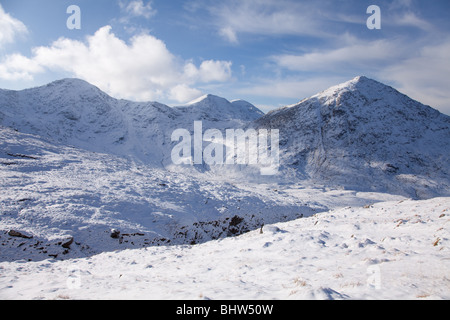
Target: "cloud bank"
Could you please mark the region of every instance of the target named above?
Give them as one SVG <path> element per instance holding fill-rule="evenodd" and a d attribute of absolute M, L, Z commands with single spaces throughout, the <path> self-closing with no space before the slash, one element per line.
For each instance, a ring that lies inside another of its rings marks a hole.
<path fill-rule="evenodd" d="M 64 38 L 60 38 L 49 46 L 44 46 L 33 48 L 31 58 L 19 54 L 9 55 L 0 63 L 0 78 L 12 80 L 32 79 L 35 74 L 47 71 L 65 71 L 76 77 L 87 81 L 97 86 L 114 97 L 142 101 L 162 99 L 170 99 L 179 102 L 185 102 L 199 96 L 201 92 L 193 87 L 202 83 L 223 82 L 231 79 L 231 61 L 204 60 L 198 67 L 192 61 L 184 61 L 170 52 L 164 42 L 147 33 L 140 34 L 131 38 L 128 43 L 118 38 L 112 31 L 110 25 L 101 28 L 93 35 L 87 37 L 86 41 L 80 41 Z"/>

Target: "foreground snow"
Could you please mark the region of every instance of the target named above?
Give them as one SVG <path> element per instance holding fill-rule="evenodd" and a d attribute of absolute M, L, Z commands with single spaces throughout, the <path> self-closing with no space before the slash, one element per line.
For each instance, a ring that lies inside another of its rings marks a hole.
<path fill-rule="evenodd" d="M 288 222 L 263 226 L 263 232 L 256 230 L 237 237 L 217 240 L 194 246 L 163 246 L 103 253 L 87 258 L 58 261 L 52 259 L 36 262 L 17 261 L 0 263 L 0 299 L 431 299 L 437 298 L 450 299 L 450 264 L 449 235 L 450 198 L 436 198 L 422 201 L 405 200 L 378 203 L 363 207 L 347 207 Z"/>

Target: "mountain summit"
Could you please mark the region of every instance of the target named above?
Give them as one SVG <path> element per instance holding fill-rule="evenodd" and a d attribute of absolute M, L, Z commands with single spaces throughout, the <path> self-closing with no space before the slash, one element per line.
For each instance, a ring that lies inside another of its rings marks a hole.
<path fill-rule="evenodd" d="M 363 76 L 359 76 L 347 82 L 334 86 L 299 103 L 276 110 L 255 121 L 254 126 L 258 128 L 278 128 L 280 132 L 280 140 L 281 164 L 284 170 L 299 177 L 350 188 L 397 192 L 418 198 L 441 194 L 443 190 L 448 190 L 450 153 L 450 117 L 407 97 L 393 88 Z"/>
<path fill-rule="evenodd" d="M 247 101 L 241 100 L 235 100 L 231 102 L 224 98 L 216 96 L 211 94 L 207 94 L 190 102 L 183 106 L 175 107 L 184 113 L 195 114 L 200 115 L 202 119 L 215 121 L 234 120 L 238 119 L 244 121 L 253 121 L 264 115 L 264 113 Z"/>

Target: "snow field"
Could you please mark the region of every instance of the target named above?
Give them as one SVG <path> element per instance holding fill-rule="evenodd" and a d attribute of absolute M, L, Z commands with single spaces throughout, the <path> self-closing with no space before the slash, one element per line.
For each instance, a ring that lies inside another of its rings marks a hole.
<path fill-rule="evenodd" d="M 52 259 L 36 262 L 17 261 L 0 263 L 0 299 L 7 299 L 446 299 L 450 298 L 449 218 L 450 214 L 450 198 L 437 198 L 430 200 L 415 201 L 409 200 L 383 202 L 363 207 L 347 207 L 288 222 L 263 226 L 263 233 L 258 229 L 237 237 L 223 239 L 192 246 L 187 245 L 152 247 L 103 253 L 87 258 L 58 261 Z"/>

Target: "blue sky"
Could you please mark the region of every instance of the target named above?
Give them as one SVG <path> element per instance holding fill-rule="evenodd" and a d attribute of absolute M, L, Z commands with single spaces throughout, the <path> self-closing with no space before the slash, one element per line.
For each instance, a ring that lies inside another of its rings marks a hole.
<path fill-rule="evenodd" d="M 115 97 L 139 101 L 157 101 L 171 105 L 182 104 L 209 92 L 230 99 L 246 99 L 266 111 L 280 106 L 294 103 L 336 84 L 364 75 L 393 86 L 407 95 L 450 115 L 450 18 L 450 2 L 446 0 L 398 0 L 394 1 L 336 0 L 314 1 L 276 0 L 189 0 L 185 1 L 139 0 L 0 0 L 0 88 L 20 89 L 41 85 L 64 77 L 76 77 L 86 80 Z M 377 5 L 381 11 L 381 29 L 370 30 L 365 23 L 371 15 L 365 12 L 370 5 Z M 80 18 L 81 30 L 68 29 L 66 23 L 71 14 L 65 12 L 70 5 L 77 5 L 81 11 Z"/>

